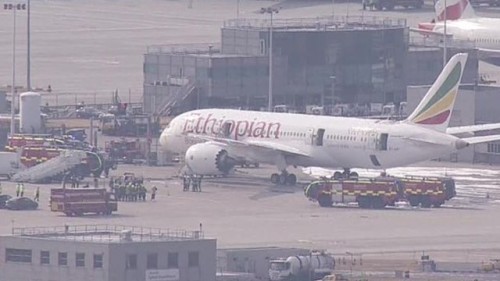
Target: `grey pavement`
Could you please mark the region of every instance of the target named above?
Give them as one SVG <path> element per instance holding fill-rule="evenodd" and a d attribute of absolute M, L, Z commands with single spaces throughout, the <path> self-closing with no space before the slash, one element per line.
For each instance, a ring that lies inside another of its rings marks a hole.
<path fill-rule="evenodd" d="M 411 258 L 420 255 L 424 250 L 444 259 L 463 261 L 481 261 L 500 256 L 500 226 L 497 222 L 500 205 L 494 200 L 477 204 L 467 204 L 452 202 L 440 209 L 421 209 L 417 208 L 378 210 L 364 210 L 356 208 L 321 208 L 305 198 L 301 188 L 280 190 L 267 183 L 267 174 L 273 170 L 268 168 L 247 169 L 228 179 L 211 179 L 204 182 L 201 193 L 182 192 L 181 181 L 175 177 L 180 167 L 151 167 L 122 165 L 113 175 L 118 175 L 126 171 L 146 176 L 148 189 L 154 185 L 158 187 L 158 199 L 154 202 L 120 202 L 118 212 L 110 217 L 100 216 L 70 217 L 50 212 L 48 205 L 48 196 L 51 185 L 42 185 L 40 211 L 16 211 L 0 210 L 0 234 L 9 234 L 11 227 L 34 226 L 46 226 L 70 224 L 118 224 L 171 229 L 196 229 L 201 222 L 206 235 L 217 238 L 219 247 L 242 247 L 287 246 L 329 250 L 336 253 L 352 252 L 367 255 L 396 255 Z M 14 183 L 2 182 L 4 193 L 14 194 Z M 26 195 L 31 196 L 35 186 L 27 184 Z M 303 182 L 308 178 L 301 176 Z"/>

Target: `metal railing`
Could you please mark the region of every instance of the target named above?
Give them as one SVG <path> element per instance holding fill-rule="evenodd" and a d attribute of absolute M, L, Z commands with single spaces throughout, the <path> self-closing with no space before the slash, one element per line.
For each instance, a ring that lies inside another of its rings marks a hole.
<path fill-rule="evenodd" d="M 201 54 L 220 53 L 221 45 L 220 43 L 193 43 L 191 44 L 175 44 L 159 45 L 155 45 L 147 46 L 147 54 L 157 53 L 180 54 Z"/>
<path fill-rule="evenodd" d="M 189 79 L 188 78 L 188 82 L 180 87 L 174 93 L 165 98 L 163 103 L 159 108 L 158 112 L 157 113 L 158 116 L 168 116 L 176 105 L 186 99 L 196 88 L 196 82 Z"/>
<path fill-rule="evenodd" d="M 171 241 L 194 240 L 204 239 L 204 234 L 202 230 L 195 231 L 152 228 L 133 226 L 96 224 L 94 225 L 70 225 L 47 227 L 32 227 L 12 228 L 12 235 L 36 238 L 62 240 L 86 241 L 97 242 L 124 242 L 123 236 L 129 233 L 131 240 L 135 242 L 144 241 Z"/>
<path fill-rule="evenodd" d="M 272 19 L 273 29 L 288 29 L 323 28 L 348 29 L 386 28 L 406 27 L 407 23 L 406 19 L 385 17 L 367 16 L 324 16 L 326 17 L 306 18 L 280 19 Z M 243 18 L 241 19 L 232 19 L 224 21 L 224 28 L 236 28 L 259 29 L 268 29 L 271 25 L 271 21 L 268 19 L 253 19 Z"/>

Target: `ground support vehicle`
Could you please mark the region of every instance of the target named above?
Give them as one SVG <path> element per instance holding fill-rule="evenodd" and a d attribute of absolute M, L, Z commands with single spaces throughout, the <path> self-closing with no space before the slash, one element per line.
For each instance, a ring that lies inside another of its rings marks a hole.
<path fill-rule="evenodd" d="M 404 194 L 406 199 L 410 205 L 415 207 L 420 205 L 425 208 L 428 208 L 432 206 L 439 207 L 447 201 L 456 196 L 455 183 L 452 178 L 442 177 L 423 177 L 410 176 L 397 179 L 404 184 Z"/>
<path fill-rule="evenodd" d="M 61 212 L 69 216 L 80 216 L 87 213 L 92 213 L 106 215 L 111 215 L 111 213 L 118 210 L 118 205 L 113 193 L 107 192 L 105 188 L 87 189 L 89 188 L 81 189 L 57 188 L 55 189 L 51 189 L 50 203 L 51 211 L 56 212 Z"/>
<path fill-rule="evenodd" d="M 321 207 L 331 207 L 334 203 L 341 204 L 357 203 L 359 207 L 379 209 L 389 206 L 394 206 L 397 201 L 408 201 L 409 204 L 414 207 L 419 205 L 424 208 L 435 207 L 439 207 L 447 201 L 456 195 L 454 179 L 443 177 L 416 177 L 412 176 L 404 177 L 385 177 L 348 179 L 326 179 L 314 181 L 307 185 L 304 190 L 306 197 L 313 201 L 317 201 Z"/>
<path fill-rule="evenodd" d="M 131 164 L 137 159 L 144 159 L 147 152 L 147 147 L 148 143 L 144 141 L 138 139 L 131 141 L 124 139 L 119 140 L 106 141 L 105 145 L 105 151 L 113 161 L 124 163 Z"/>
<path fill-rule="evenodd" d="M 332 256 L 323 252 L 313 252 L 307 256 L 291 256 L 287 258 L 275 259 L 270 261 L 269 276 L 269 280 L 274 281 L 308 280 L 315 280 L 320 279 L 332 273 L 335 267 L 335 261 Z"/>
<path fill-rule="evenodd" d="M 329 207 L 336 203 L 348 204 L 349 203 L 357 203 L 362 208 L 373 208 L 378 209 L 383 208 L 388 205 L 394 205 L 397 200 L 402 196 L 397 193 L 402 191 L 400 183 L 395 180 L 387 179 L 357 178 L 359 179 L 340 179 L 336 180 L 332 179 L 319 180 L 311 183 L 305 188 L 305 194 L 310 200 L 317 201 L 321 207 Z"/>
<path fill-rule="evenodd" d="M 8 138 L 8 143 L 5 148 L 6 151 L 11 152 L 16 152 L 20 154 L 20 163 L 27 168 L 40 164 L 61 155 L 64 150 L 82 150 L 87 152 L 87 158 L 83 164 L 83 174 L 88 174 L 92 172 L 94 176 L 99 176 L 102 171 L 104 158 L 101 154 L 97 153 L 93 148 L 82 142 L 74 140 L 65 136 L 61 137 L 54 137 L 50 135 L 29 135 L 17 134 Z"/>

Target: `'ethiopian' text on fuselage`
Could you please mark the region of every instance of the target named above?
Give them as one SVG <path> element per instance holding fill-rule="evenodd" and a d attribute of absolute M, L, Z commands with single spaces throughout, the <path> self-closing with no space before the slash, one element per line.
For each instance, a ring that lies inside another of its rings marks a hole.
<path fill-rule="evenodd" d="M 206 116 L 200 114 L 197 116 L 195 115 L 185 119 L 183 130 L 185 134 L 190 133 L 201 134 L 216 135 L 220 134 L 224 126 L 228 126 L 228 135 L 232 137 L 236 140 L 246 137 L 261 138 L 273 138 L 278 139 L 281 127 L 281 123 L 277 122 L 267 122 L 255 119 L 253 120 L 237 120 L 225 119 L 225 115 L 221 118 L 217 118 L 210 114 Z"/>

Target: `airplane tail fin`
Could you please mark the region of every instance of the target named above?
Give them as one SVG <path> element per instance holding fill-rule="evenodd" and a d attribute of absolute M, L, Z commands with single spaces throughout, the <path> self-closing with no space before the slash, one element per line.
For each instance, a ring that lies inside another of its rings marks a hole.
<path fill-rule="evenodd" d="M 450 20 L 454 20 L 468 18 L 472 18 L 476 17 L 474 10 L 471 5 L 470 0 L 446 0 L 446 11 L 445 13 L 444 0 L 439 0 L 435 4 L 436 21 L 444 21 L 445 19 Z"/>
<path fill-rule="evenodd" d="M 406 122 L 421 126 L 441 132 L 446 132 L 457 95 L 458 89 L 466 62 L 467 60 L 468 54 L 464 53 L 460 53 L 453 56 L 444 68 L 434 83 L 416 108 L 405 121 Z"/>

